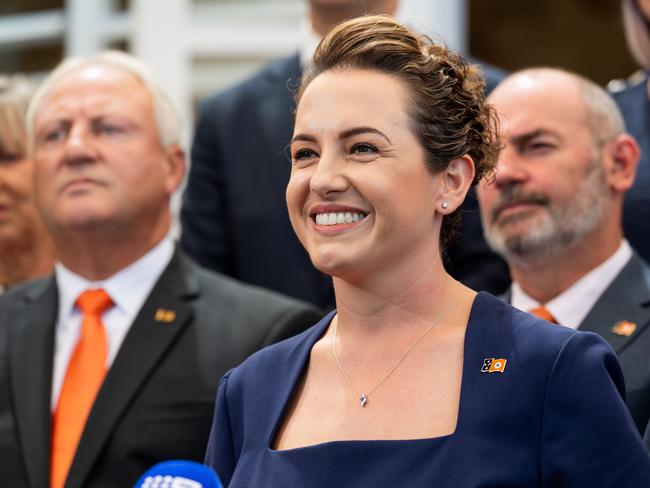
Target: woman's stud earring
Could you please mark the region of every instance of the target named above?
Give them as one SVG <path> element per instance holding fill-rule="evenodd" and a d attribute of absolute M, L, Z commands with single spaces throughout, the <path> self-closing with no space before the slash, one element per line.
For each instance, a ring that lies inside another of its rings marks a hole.
<path fill-rule="evenodd" d="M 443 201 L 441 205 L 442 209 L 447 209 L 448 207 L 449 206 L 447 201 Z"/>

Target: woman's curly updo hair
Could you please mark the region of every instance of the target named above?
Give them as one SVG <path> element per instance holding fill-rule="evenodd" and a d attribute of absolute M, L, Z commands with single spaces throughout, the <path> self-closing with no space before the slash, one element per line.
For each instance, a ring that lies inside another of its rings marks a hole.
<path fill-rule="evenodd" d="M 415 34 L 387 14 L 357 18 L 343 23 L 331 30 L 321 41 L 314 55 L 311 67 L 303 76 L 296 98 L 298 104 L 306 88 L 319 74 L 332 69 L 368 69 L 394 76 L 404 83 L 410 98 L 408 108 L 413 130 L 425 150 L 429 170 L 435 174 L 445 169 L 452 160 L 469 154 L 475 165 L 474 185 L 494 168 L 498 151 L 497 124 L 493 109 L 485 101 L 484 80 L 477 67 L 469 64 L 462 56 L 443 45 L 435 43 L 427 36 Z M 458 228 L 460 215 L 458 210 L 444 218 L 441 231 L 441 245 L 443 250 Z"/>

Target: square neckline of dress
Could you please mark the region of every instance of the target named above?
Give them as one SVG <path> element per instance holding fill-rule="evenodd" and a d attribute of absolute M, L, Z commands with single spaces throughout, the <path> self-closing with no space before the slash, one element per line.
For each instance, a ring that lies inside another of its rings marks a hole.
<path fill-rule="evenodd" d="M 471 306 L 463 343 L 463 361 L 458 409 L 455 428 L 453 432 L 442 436 L 404 439 L 376 439 L 366 440 L 358 439 L 334 440 L 286 449 L 273 449 L 272 446 L 294 394 L 298 383 L 304 374 L 311 351 L 316 342 L 321 339 L 329 327 L 337 310 L 331 311 L 322 321 L 321 330 L 313 337 L 300 358 L 300 366 L 297 370 L 297 374 L 292 377 L 290 387 L 281 400 L 282 405 L 265 444 L 267 452 L 278 454 L 297 452 L 322 448 L 335 445 L 352 445 L 356 444 L 365 445 L 398 445 L 402 443 L 440 443 L 452 438 L 462 429 L 463 421 L 466 415 L 464 401 L 467 396 L 466 390 L 469 379 L 469 369 L 467 368 L 468 348 L 471 336 L 475 327 L 473 323 L 477 321 L 477 304 L 484 299 L 483 295 L 490 295 L 486 292 L 480 291 L 475 296 Z"/>

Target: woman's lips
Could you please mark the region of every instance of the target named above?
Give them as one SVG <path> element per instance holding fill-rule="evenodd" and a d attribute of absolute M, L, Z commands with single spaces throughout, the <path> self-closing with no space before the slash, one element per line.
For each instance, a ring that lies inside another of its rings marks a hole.
<path fill-rule="evenodd" d="M 340 224 L 350 224 L 355 223 L 361 220 L 365 217 L 365 214 L 360 212 L 330 212 L 328 213 L 317 213 L 314 217 L 316 224 L 320 226 L 330 226 Z"/>
<path fill-rule="evenodd" d="M 336 204 L 327 204 L 323 205 L 318 205 L 313 207 L 310 212 L 310 216 L 315 225 L 316 230 L 326 233 L 334 233 L 351 228 L 355 227 L 367 217 L 369 213 L 360 209 L 353 207 Z"/>

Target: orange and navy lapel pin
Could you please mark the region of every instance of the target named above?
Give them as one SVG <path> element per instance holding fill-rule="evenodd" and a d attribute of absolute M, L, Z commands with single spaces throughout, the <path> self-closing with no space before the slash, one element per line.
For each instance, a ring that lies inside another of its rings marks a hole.
<path fill-rule="evenodd" d="M 162 308 L 158 308 L 155 314 L 155 319 L 157 322 L 170 323 L 174 321 L 176 317 L 176 312 L 172 310 L 167 310 Z"/>
<path fill-rule="evenodd" d="M 493 373 L 497 372 L 502 373 L 505 371 L 507 360 L 503 358 L 487 358 L 483 360 L 483 364 L 481 368 L 481 373 Z"/>
<path fill-rule="evenodd" d="M 631 322 L 629 321 L 623 320 L 618 322 L 611 328 L 611 332 L 617 335 L 628 337 L 632 335 L 635 331 L 637 327 L 636 323 Z"/>

